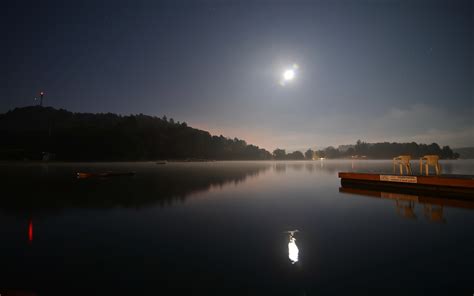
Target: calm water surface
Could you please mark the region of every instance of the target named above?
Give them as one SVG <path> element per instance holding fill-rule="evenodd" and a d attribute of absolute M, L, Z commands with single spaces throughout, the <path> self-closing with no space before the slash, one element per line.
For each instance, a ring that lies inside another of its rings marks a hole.
<path fill-rule="evenodd" d="M 472 295 L 474 291 L 474 202 L 465 200 L 455 204 L 429 203 L 420 197 L 376 192 L 379 197 L 341 192 L 337 171 L 391 172 L 391 163 L 387 161 L 325 161 L 304 162 L 239 162 L 171 163 L 160 165 L 151 163 L 51 164 L 0 164 L 1 195 L 0 200 L 0 290 L 27 290 L 39 295 L 352 295 L 382 294 L 405 295 Z M 136 171 L 136 176 L 90 179 L 75 179 L 75 171 Z M 448 161 L 442 163 L 444 173 L 474 174 L 474 161 Z M 298 229 L 289 245 L 290 236 L 284 232 Z"/>

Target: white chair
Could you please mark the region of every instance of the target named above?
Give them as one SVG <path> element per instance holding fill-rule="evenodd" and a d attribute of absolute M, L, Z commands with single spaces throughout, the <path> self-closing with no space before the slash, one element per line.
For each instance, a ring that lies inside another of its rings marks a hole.
<path fill-rule="evenodd" d="M 406 172 L 411 175 L 412 174 L 411 167 L 410 163 L 411 157 L 410 155 L 401 155 L 394 158 L 393 159 L 393 171 L 395 174 L 396 168 L 396 166 L 399 165 L 400 173 L 400 175 L 403 175 L 403 167 L 405 167 Z"/>
<path fill-rule="evenodd" d="M 437 155 L 426 155 L 421 158 L 420 159 L 420 174 L 423 174 L 423 164 L 425 164 L 425 167 L 426 175 L 429 175 L 429 166 L 433 166 L 435 168 L 436 174 L 437 175 L 439 175 L 441 172 L 441 167 L 439 163 L 439 156 Z"/>

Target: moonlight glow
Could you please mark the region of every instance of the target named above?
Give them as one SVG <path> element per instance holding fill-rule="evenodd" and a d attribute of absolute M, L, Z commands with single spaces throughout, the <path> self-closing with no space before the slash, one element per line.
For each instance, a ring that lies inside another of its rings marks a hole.
<path fill-rule="evenodd" d="M 283 76 L 284 80 L 289 81 L 294 79 L 295 75 L 295 71 L 292 69 L 288 69 L 290 70 L 286 70 L 283 74 Z"/>
<path fill-rule="evenodd" d="M 295 79 L 297 75 L 297 71 L 299 67 L 297 64 L 293 64 L 292 66 L 286 69 L 282 72 L 281 80 L 280 81 L 280 85 L 284 86 Z"/>

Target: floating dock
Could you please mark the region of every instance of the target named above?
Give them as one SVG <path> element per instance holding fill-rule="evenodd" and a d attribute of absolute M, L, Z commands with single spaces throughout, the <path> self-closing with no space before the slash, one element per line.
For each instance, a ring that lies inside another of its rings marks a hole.
<path fill-rule="evenodd" d="M 470 198 L 474 198 L 474 175 L 446 175 L 434 176 L 412 175 L 398 175 L 388 174 L 366 173 L 343 172 L 339 172 L 339 177 L 341 180 L 341 184 L 344 188 L 348 186 L 375 190 L 394 189 L 408 193 L 418 194 L 421 193 L 427 193 L 445 196 L 460 196 Z"/>

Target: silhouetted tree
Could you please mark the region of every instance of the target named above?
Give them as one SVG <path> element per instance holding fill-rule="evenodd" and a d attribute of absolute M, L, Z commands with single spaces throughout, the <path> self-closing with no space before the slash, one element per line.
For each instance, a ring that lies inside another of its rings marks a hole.
<path fill-rule="evenodd" d="M 411 155 L 414 159 L 424 155 L 431 154 L 439 155 L 441 158 L 448 159 L 457 158 L 460 156 L 453 152 L 449 146 L 445 146 L 441 149 L 438 144 L 434 143 L 429 145 L 423 144 L 418 144 L 414 142 L 408 143 L 391 143 L 387 142 L 377 143 L 368 143 L 358 140 L 354 146 L 349 148 L 345 151 L 341 151 L 332 147 L 328 147 L 323 150 L 317 151 L 316 154 L 321 157 L 334 158 L 348 158 L 356 156 L 359 157 L 366 157 L 376 159 L 390 159 L 402 154 Z"/>
<path fill-rule="evenodd" d="M 278 160 L 282 160 L 286 159 L 286 151 L 283 149 L 278 149 L 278 148 L 273 151 L 273 155 L 274 159 Z"/>
<path fill-rule="evenodd" d="M 314 155 L 314 151 L 310 149 L 308 149 L 305 153 L 305 158 L 308 160 L 312 160 Z"/>
<path fill-rule="evenodd" d="M 302 152 L 298 151 L 294 151 L 294 152 L 288 154 L 286 158 L 292 160 L 304 160 L 305 158 Z"/>

